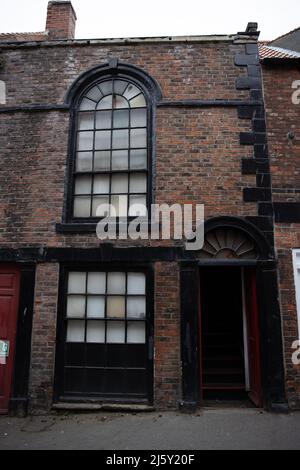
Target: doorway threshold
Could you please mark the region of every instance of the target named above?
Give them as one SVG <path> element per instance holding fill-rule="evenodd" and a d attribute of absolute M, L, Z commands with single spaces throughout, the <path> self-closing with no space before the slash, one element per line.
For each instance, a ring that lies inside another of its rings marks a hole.
<path fill-rule="evenodd" d="M 141 404 L 133 404 L 101 403 L 76 403 L 64 402 L 60 402 L 52 405 L 52 409 L 55 410 L 81 411 L 131 411 L 136 412 L 155 411 L 155 408 L 153 406 Z"/>
<path fill-rule="evenodd" d="M 201 410 L 206 409 L 257 409 L 253 403 L 249 400 L 245 399 L 246 400 L 205 400 L 201 402 L 200 407 Z"/>

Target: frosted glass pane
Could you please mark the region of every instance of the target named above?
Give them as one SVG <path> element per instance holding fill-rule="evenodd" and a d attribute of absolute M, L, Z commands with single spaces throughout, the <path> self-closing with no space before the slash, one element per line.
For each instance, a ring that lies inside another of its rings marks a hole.
<path fill-rule="evenodd" d="M 74 293 L 78 294 L 85 293 L 86 287 L 86 273 L 84 272 L 70 272 L 68 276 L 68 293 Z"/>
<path fill-rule="evenodd" d="M 114 83 L 114 93 L 122 95 L 126 88 L 128 84 L 128 82 L 121 80 L 115 80 Z"/>
<path fill-rule="evenodd" d="M 126 110 L 122 111 L 114 111 L 113 118 L 113 127 L 116 128 L 125 128 L 129 127 L 129 112 Z"/>
<path fill-rule="evenodd" d="M 147 215 L 146 202 L 146 196 L 130 196 L 129 207 L 129 216 L 140 216 L 142 217 Z"/>
<path fill-rule="evenodd" d="M 105 341 L 105 326 L 104 322 L 94 321 L 93 322 L 92 320 L 87 322 L 87 329 L 86 342 L 89 343 L 104 343 Z"/>
<path fill-rule="evenodd" d="M 100 150 L 105 149 L 109 149 L 111 146 L 111 131 L 96 131 L 95 134 L 95 149 Z"/>
<path fill-rule="evenodd" d="M 87 317 L 90 318 L 104 318 L 105 314 L 105 298 L 100 296 L 89 296 L 87 299 Z"/>
<path fill-rule="evenodd" d="M 74 217 L 90 217 L 90 211 L 91 201 L 90 197 L 84 196 L 78 196 L 74 198 Z"/>
<path fill-rule="evenodd" d="M 130 106 L 131 108 L 144 107 L 146 106 L 146 102 L 144 96 L 141 94 L 131 100 L 130 102 Z"/>
<path fill-rule="evenodd" d="M 88 272 L 88 277 L 87 292 L 93 294 L 105 294 L 106 286 L 106 273 L 100 272 L 90 272 L 89 274 Z"/>
<path fill-rule="evenodd" d="M 119 195 L 115 196 L 111 196 L 111 204 L 115 209 L 116 214 L 114 214 L 118 217 L 123 217 L 127 216 L 128 212 L 128 198 L 126 195 L 122 195 L 118 196 Z M 112 214 L 111 212 L 111 216 L 114 216 L 113 212 Z"/>
<path fill-rule="evenodd" d="M 102 95 L 98 87 L 96 86 L 95 86 L 86 94 L 86 98 L 87 97 L 97 102 L 101 99 Z"/>
<path fill-rule="evenodd" d="M 107 292 L 110 294 L 125 294 L 126 284 L 126 275 L 125 273 L 115 272 L 111 272 L 107 274 Z"/>
<path fill-rule="evenodd" d="M 127 148 L 128 146 L 128 141 L 129 135 L 128 130 L 115 130 L 114 132 L 113 130 L 112 148 L 116 149 L 121 148 Z"/>
<path fill-rule="evenodd" d="M 84 321 L 77 321 L 70 320 L 68 321 L 67 332 L 67 342 L 84 342 L 85 326 L 85 325 Z"/>
<path fill-rule="evenodd" d="M 133 109 L 131 112 L 131 127 L 146 127 L 147 121 L 147 113 L 146 109 Z"/>
<path fill-rule="evenodd" d="M 126 174 L 114 174 L 112 175 L 111 188 L 111 192 L 114 193 L 128 193 L 128 175 Z"/>
<path fill-rule="evenodd" d="M 114 95 L 113 100 L 113 108 L 117 109 L 124 108 L 129 108 L 129 104 L 127 100 L 121 96 L 117 95 Z"/>
<path fill-rule="evenodd" d="M 80 110 L 84 111 L 87 110 L 94 110 L 96 106 L 96 104 L 95 102 L 90 100 L 91 99 L 84 98 L 83 99 L 80 105 Z"/>
<path fill-rule="evenodd" d="M 78 133 L 77 142 L 77 149 L 80 150 L 92 150 L 93 148 L 93 137 L 94 133 L 89 131 L 83 131 L 85 132 L 80 132 Z"/>
<path fill-rule="evenodd" d="M 98 104 L 97 108 L 98 110 L 103 109 L 112 109 L 112 94 L 101 99 Z"/>
<path fill-rule="evenodd" d="M 112 93 L 113 91 L 112 85 L 112 81 L 110 80 L 111 81 L 107 81 L 100 84 L 99 86 L 103 94 L 103 95 L 107 95 Z"/>
<path fill-rule="evenodd" d="M 146 302 L 144 297 L 128 297 L 127 300 L 127 318 L 134 318 L 141 319 L 145 318 L 146 308 Z"/>
<path fill-rule="evenodd" d="M 146 169 L 147 167 L 147 150 L 145 149 L 140 149 L 138 150 L 131 150 L 130 155 L 130 168 L 133 169 Z"/>
<path fill-rule="evenodd" d="M 92 156 L 93 156 L 92 152 L 79 152 L 77 153 L 76 166 L 76 170 L 79 171 L 92 171 Z"/>
<path fill-rule="evenodd" d="M 110 111 L 103 111 L 101 112 L 97 112 L 96 115 L 96 128 L 99 129 L 108 129 L 112 127 L 112 112 Z"/>
<path fill-rule="evenodd" d="M 129 192 L 132 193 L 146 193 L 146 185 L 147 187 L 146 179 L 146 175 L 144 174 L 132 174 L 130 177 L 130 188 Z"/>
<path fill-rule="evenodd" d="M 114 170 L 118 169 L 119 170 L 124 169 L 128 169 L 128 151 L 126 150 L 120 150 L 118 151 L 113 151 L 112 154 L 112 169 Z"/>
<path fill-rule="evenodd" d="M 96 194 L 108 194 L 109 192 L 109 175 L 95 175 L 94 178 L 93 193 Z"/>
<path fill-rule="evenodd" d="M 130 83 L 123 94 L 124 97 L 128 100 L 129 100 L 135 96 L 139 94 L 140 94 L 140 91 L 135 85 L 131 84 Z"/>
<path fill-rule="evenodd" d="M 125 326 L 124 322 L 108 322 L 107 325 L 107 338 L 106 342 L 109 343 L 125 343 Z"/>
<path fill-rule="evenodd" d="M 127 329 L 127 343 L 139 343 L 144 344 L 145 342 L 145 323 L 143 322 L 128 322 Z"/>
<path fill-rule="evenodd" d="M 91 192 L 91 183 L 92 181 L 90 176 L 77 176 L 75 182 L 75 194 L 90 194 Z"/>
<path fill-rule="evenodd" d="M 125 297 L 115 296 L 108 296 L 107 299 L 107 317 L 112 318 L 124 318 L 125 316 Z"/>
<path fill-rule="evenodd" d="M 85 296 L 77 295 L 69 295 L 67 299 L 67 317 L 74 317 L 83 318 L 85 315 Z"/>
<path fill-rule="evenodd" d="M 109 215 L 109 207 L 105 207 L 109 204 L 109 197 L 107 196 L 95 196 L 94 198 L 93 196 L 92 209 L 92 216 L 95 217 L 104 217 Z"/>
<path fill-rule="evenodd" d="M 110 167 L 110 152 L 108 151 L 99 151 L 94 153 L 94 170 L 102 170 L 109 169 Z"/>
<path fill-rule="evenodd" d="M 131 148 L 135 148 L 139 147 L 143 148 L 147 146 L 147 134 L 146 129 L 133 129 L 132 131 L 131 129 L 130 146 Z"/>
<path fill-rule="evenodd" d="M 78 124 L 79 130 L 83 130 L 94 129 L 94 113 L 88 113 L 84 112 L 86 113 L 79 113 L 78 120 Z"/>
<path fill-rule="evenodd" d="M 144 273 L 128 273 L 128 278 L 127 293 L 129 294 L 144 295 L 145 293 L 146 277 Z"/>

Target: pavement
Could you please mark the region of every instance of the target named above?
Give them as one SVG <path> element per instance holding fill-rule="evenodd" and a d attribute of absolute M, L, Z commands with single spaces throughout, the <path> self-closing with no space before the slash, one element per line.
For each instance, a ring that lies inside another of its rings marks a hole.
<path fill-rule="evenodd" d="M 278 449 L 300 450 L 300 411 L 288 414 L 274 414 L 255 409 L 207 409 L 199 410 L 196 414 L 185 414 L 178 412 L 150 412 L 136 413 L 104 412 L 75 414 L 66 412 L 43 416 L 34 416 L 23 418 L 0 417 L 0 450 L 124 450 L 208 450 L 227 449 L 231 450 L 246 449 Z"/>

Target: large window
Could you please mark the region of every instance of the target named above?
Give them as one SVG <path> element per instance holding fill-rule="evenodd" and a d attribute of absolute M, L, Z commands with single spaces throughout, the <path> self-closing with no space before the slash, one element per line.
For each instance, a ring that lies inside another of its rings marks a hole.
<path fill-rule="evenodd" d="M 100 400 L 130 400 L 148 402 L 152 400 L 152 357 L 153 339 L 151 307 L 152 275 L 147 269 L 106 269 L 62 268 L 60 304 L 57 338 L 57 367 L 55 392 L 56 400 L 81 400 L 93 398 Z"/>
<path fill-rule="evenodd" d="M 107 214 L 106 210 L 101 209 L 101 204 L 110 204 L 113 208 L 110 215 L 116 215 L 117 217 L 145 215 L 145 210 L 147 206 L 149 157 L 148 140 L 148 115 L 149 111 L 144 92 L 138 84 L 127 79 L 113 78 L 99 81 L 84 92 L 79 101 L 76 116 L 75 164 L 73 170 L 73 180 L 72 217 L 81 220 L 94 217 L 101 218 Z"/>
<path fill-rule="evenodd" d="M 298 320 L 298 338 L 300 341 L 300 249 L 296 249 L 294 250 L 293 251 L 293 256 L 294 276 L 295 283 L 296 297 L 297 314 Z"/>

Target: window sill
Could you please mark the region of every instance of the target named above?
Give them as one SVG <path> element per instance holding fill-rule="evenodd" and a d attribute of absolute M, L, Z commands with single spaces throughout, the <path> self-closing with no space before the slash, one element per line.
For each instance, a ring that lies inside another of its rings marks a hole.
<path fill-rule="evenodd" d="M 96 235 L 97 222 L 70 222 L 68 223 L 57 223 L 55 227 L 56 233 L 95 233 Z M 118 219 L 116 222 L 116 227 L 119 227 L 125 224 L 126 228 L 131 221 L 135 219 L 135 217 L 131 217 L 122 221 L 122 219 Z M 151 222 L 148 219 L 144 222 L 147 224 L 148 230 L 151 226 Z"/>

